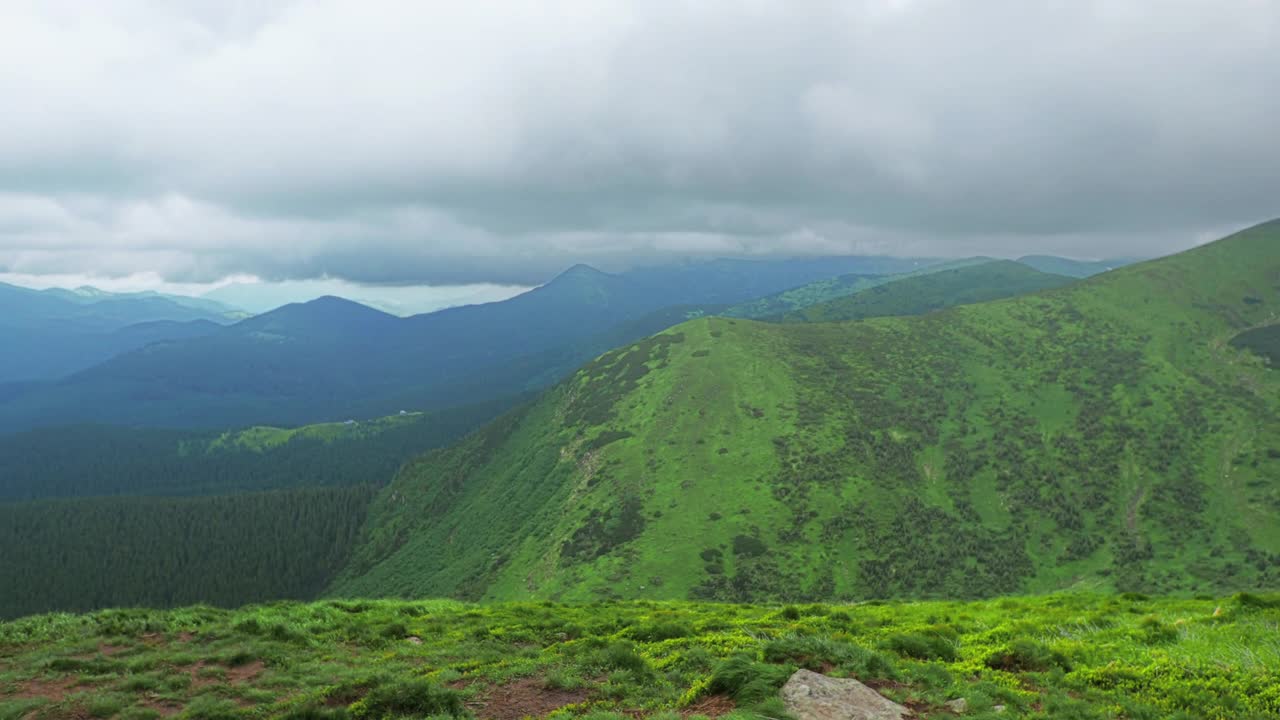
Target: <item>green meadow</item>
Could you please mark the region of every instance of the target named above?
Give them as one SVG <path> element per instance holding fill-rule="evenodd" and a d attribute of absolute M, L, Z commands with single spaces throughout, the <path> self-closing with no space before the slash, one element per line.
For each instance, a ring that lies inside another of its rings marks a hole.
<path fill-rule="evenodd" d="M 0 720 L 51 720 L 57 718 L 232 720 L 236 719 L 491 718 L 551 717 L 605 719 L 714 717 L 785 718 L 777 690 L 797 668 L 857 678 L 926 718 L 953 717 L 959 700 L 965 717 L 1081 719 L 1262 718 L 1280 715 L 1280 596 L 1239 595 L 1220 599 L 1166 599 L 1085 594 L 959 602 L 760 605 L 627 601 L 576 605 L 550 602 L 477 605 L 451 601 L 339 600 L 311 603 L 279 603 L 227 610 L 201 606 L 166 611 L 122 610 L 35 616 L 0 625 Z"/>

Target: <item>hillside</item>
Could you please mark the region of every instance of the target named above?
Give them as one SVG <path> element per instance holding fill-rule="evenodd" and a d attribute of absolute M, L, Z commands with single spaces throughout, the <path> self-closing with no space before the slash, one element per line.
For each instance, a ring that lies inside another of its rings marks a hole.
<path fill-rule="evenodd" d="M 832 322 L 891 316 L 918 315 L 953 306 L 991 301 L 1063 286 L 1076 282 L 1075 278 L 1044 273 L 1016 262 L 1004 260 L 962 265 L 879 283 L 848 295 L 764 319 L 786 322 Z"/>
<path fill-rule="evenodd" d="M 1280 302 L 1280 222 L 1272 222 L 1176 256 L 1124 268 L 1058 290 L 912 317 L 833 324 L 780 325 L 721 318 L 698 319 L 602 357 L 531 404 L 451 448 L 429 454 L 404 469 L 374 503 L 363 540 L 332 592 L 337 595 L 590 598 L 828 599 L 943 595 L 965 597 L 1076 587 L 1198 592 L 1280 584 L 1280 376 L 1226 341 L 1250 327 L 1274 321 Z"/>
<path fill-rule="evenodd" d="M 251 424 L 293 425 L 386 415 L 402 409 L 427 410 L 479 403 L 538 388 L 555 381 L 609 347 L 597 341 L 632 342 L 662 328 L 645 322 L 667 307 L 730 305 L 830 276 L 873 268 L 910 267 L 914 261 L 856 257 L 782 261 L 721 261 L 644 269 L 612 275 L 584 266 L 575 266 L 544 286 L 502 302 L 452 308 L 402 319 L 335 297 L 282 307 L 201 337 L 150 346 L 118 356 L 62 380 L 11 388 L 0 394 L 0 432 L 77 423 L 217 428 Z"/>
<path fill-rule="evenodd" d="M 1280 599 L 1264 596 L 1188 600 L 1064 595 L 985 602 L 779 606 L 633 602 L 582 606 L 526 603 L 471 605 L 447 601 L 337 601 L 307 604 L 281 603 L 225 611 L 203 606 L 168 611 L 112 610 L 86 615 L 49 615 L 0 624 L 0 718 L 157 717 L 355 720 L 393 717 L 516 720 L 523 717 L 660 718 L 753 720 L 785 717 L 778 690 L 798 668 L 859 680 L 909 707 L 920 718 L 952 718 L 960 701 L 966 717 L 1101 720 L 1112 718 L 1254 720 L 1280 714 L 1280 651 L 1273 639 Z"/>
<path fill-rule="evenodd" d="M 831 301 L 891 282 L 913 277 L 919 277 L 950 269 L 954 269 L 990 262 L 991 258 L 976 257 L 946 262 L 922 262 L 923 267 L 899 273 L 882 275 L 850 274 L 827 278 L 732 306 L 717 314 L 728 317 L 757 319 L 770 318 Z"/>

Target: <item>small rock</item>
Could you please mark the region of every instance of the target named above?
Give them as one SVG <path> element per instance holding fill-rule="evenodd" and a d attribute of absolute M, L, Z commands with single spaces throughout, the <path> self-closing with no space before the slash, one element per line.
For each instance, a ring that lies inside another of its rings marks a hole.
<path fill-rule="evenodd" d="M 857 680 L 833 678 L 806 670 L 798 670 L 788 681 L 781 691 L 787 711 L 798 720 L 903 720 L 912 716 L 908 709 L 885 698 Z"/>
<path fill-rule="evenodd" d="M 995 713 L 1004 713 L 1007 709 L 1005 705 L 994 705 L 992 709 Z"/>
<path fill-rule="evenodd" d="M 946 707 L 956 714 L 963 714 L 967 712 L 968 706 L 966 698 L 958 698 L 946 702 L 944 705 Z"/>
<path fill-rule="evenodd" d="M 420 637 L 414 636 L 410 636 L 406 638 L 408 642 L 414 645 L 421 645 L 423 641 Z"/>

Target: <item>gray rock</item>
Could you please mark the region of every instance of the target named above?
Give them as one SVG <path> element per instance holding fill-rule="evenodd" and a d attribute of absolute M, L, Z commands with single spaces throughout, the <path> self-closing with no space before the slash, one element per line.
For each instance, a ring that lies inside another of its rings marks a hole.
<path fill-rule="evenodd" d="M 946 702 L 944 705 L 946 707 L 956 714 L 963 714 L 967 712 L 968 706 L 966 698 L 958 698 Z"/>
<path fill-rule="evenodd" d="M 908 709 L 885 698 L 857 680 L 832 678 L 806 670 L 799 670 L 788 681 L 781 691 L 787 711 L 799 720 L 904 720 L 913 716 Z"/>
<path fill-rule="evenodd" d="M 994 705 L 992 709 L 995 713 L 1003 713 L 1007 710 L 1005 705 Z"/>

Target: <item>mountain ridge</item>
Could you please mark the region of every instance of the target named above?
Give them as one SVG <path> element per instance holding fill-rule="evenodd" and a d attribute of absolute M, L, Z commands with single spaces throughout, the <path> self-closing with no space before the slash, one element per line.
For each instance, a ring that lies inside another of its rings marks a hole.
<path fill-rule="evenodd" d="M 1175 256 L 1122 268 L 1061 288 L 909 318 L 877 318 L 848 323 L 776 325 L 716 317 L 694 320 L 600 357 L 534 403 L 449 448 L 411 462 L 376 501 L 352 562 L 330 589 L 333 595 L 442 595 L 489 600 L 523 597 L 580 600 L 604 597 L 695 598 L 738 601 L 989 595 L 1089 586 L 1141 591 L 1204 591 L 1275 584 L 1280 566 L 1280 377 L 1225 343 L 1248 327 L 1273 321 L 1280 302 L 1280 223 L 1267 223 Z"/>

